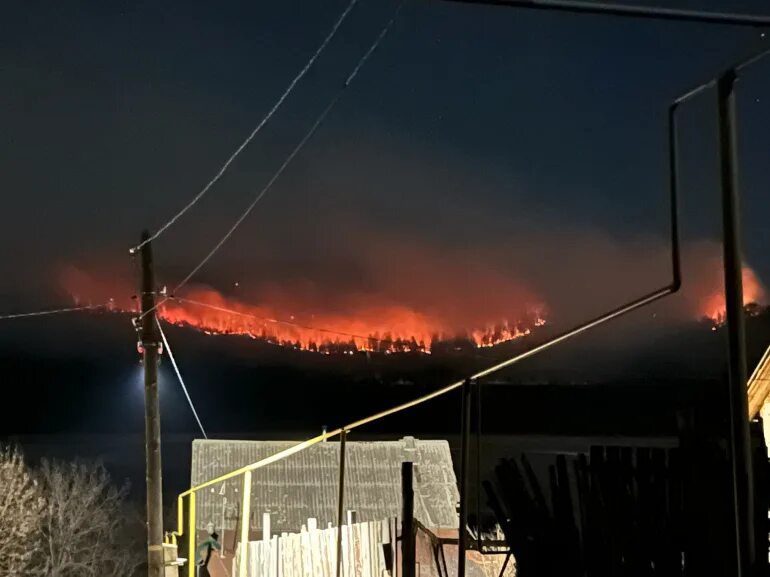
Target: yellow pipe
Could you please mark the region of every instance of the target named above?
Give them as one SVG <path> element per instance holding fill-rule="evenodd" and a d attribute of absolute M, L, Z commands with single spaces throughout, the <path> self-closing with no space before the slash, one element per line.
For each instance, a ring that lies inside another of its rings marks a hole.
<path fill-rule="evenodd" d="M 343 429 L 348 431 L 380 419 L 397 413 L 424 403 L 461 387 L 465 380 L 461 380 L 413 400 L 351 423 L 345 426 L 312 438 L 251 464 L 245 466 L 195 486 L 180 494 L 181 498 L 202 489 L 240 475 L 260 468 L 283 459 L 291 455 L 299 452 L 327 439 L 339 435 Z M 598 323 L 591 324 L 571 332 L 545 344 L 490 367 L 471 376 L 471 379 L 480 378 L 535 354 L 573 335 L 588 329 Z"/>
<path fill-rule="evenodd" d="M 459 381 L 443 388 L 413 400 L 365 418 L 359 420 L 345 426 L 333 432 L 333 434 L 339 434 L 342 429 L 349 431 L 353 429 L 369 423 L 413 407 L 451 391 L 460 387 L 464 381 Z"/>
<path fill-rule="evenodd" d="M 241 524 L 241 559 L 239 575 L 245 577 L 247 565 L 248 547 L 248 513 L 250 506 L 251 472 L 302 451 L 325 440 L 339 435 L 344 430 L 348 431 L 419 405 L 461 387 L 464 381 L 458 381 L 433 392 L 408 402 L 353 422 L 341 428 L 313 437 L 265 458 L 190 488 L 178 496 L 178 536 L 183 536 L 183 497 L 190 496 L 190 526 L 191 542 L 189 569 L 189 577 L 194 577 L 195 493 L 202 489 L 244 474 L 243 514 Z M 593 323 L 547 343 L 476 373 L 471 379 L 480 378 L 525 359 L 573 335 L 588 329 L 599 323 Z M 750 378 L 748 384 L 750 400 L 756 402 L 755 396 L 759 396 L 765 391 L 759 390 L 764 380 L 759 374 L 770 365 L 770 349 L 769 347 L 759 364 Z M 759 408 L 751 406 L 750 411 L 756 413 Z M 757 405 L 761 407 L 762 398 Z"/>
<path fill-rule="evenodd" d="M 186 496 L 190 496 L 200 490 L 263 467 L 283 459 L 330 438 L 337 436 L 343 431 L 342 427 L 306 440 L 263 459 L 197 485 L 183 492 L 178 497 L 179 501 Z M 350 430 L 418 405 L 458 388 L 463 385 L 463 380 L 406 403 L 357 421 L 345 426 L 344 430 Z"/>
<path fill-rule="evenodd" d="M 320 435 L 299 443 L 295 445 L 254 463 L 245 466 L 195 486 L 180 494 L 180 497 L 184 497 L 202 489 L 240 475 L 260 468 L 283 459 L 291 455 L 301 451 L 326 439 L 340 434 L 341 428 L 337 430 Z"/>
<path fill-rule="evenodd" d="M 463 385 L 464 380 L 460 380 L 426 395 L 351 423 L 342 428 L 316 436 L 254 463 L 245 466 L 195 486 L 180 494 L 179 498 L 189 495 L 193 497 L 197 491 L 243 474 L 251 478 L 251 471 L 258 469 L 306 449 L 329 438 L 339 435 L 343 430 L 350 431 L 361 426 L 416 406 L 459 388 Z M 508 367 L 574 336 L 590 329 L 627 312 L 631 308 L 625 307 L 572 330 L 534 348 L 484 369 L 469 377 L 471 380 L 485 377 L 503 368 Z M 654 301 L 670 293 L 672 289 L 668 288 L 652 294 L 634 303 L 631 307 L 636 308 Z M 191 508 L 194 509 L 193 502 Z"/>
<path fill-rule="evenodd" d="M 748 380 L 749 412 L 748 416 L 750 420 L 756 418 L 762 407 L 770 392 L 770 346 L 769 346 Z"/>
<path fill-rule="evenodd" d="M 458 381 L 433 392 L 408 402 L 351 423 L 341 428 L 319 435 L 255 462 L 190 488 L 178 496 L 178 525 L 180 529 L 178 535 L 182 536 L 182 513 L 181 503 L 183 497 L 191 495 L 199 490 L 271 464 L 310 447 L 322 441 L 339 435 L 343 429 L 349 431 L 385 417 L 389 416 L 424 403 L 461 387 L 464 381 Z M 562 337 L 518 355 L 473 375 L 472 379 L 480 378 L 529 357 L 577 332 L 583 332 L 594 325 L 589 325 Z M 770 347 L 749 381 L 750 395 L 758 386 L 758 381 L 763 380 L 756 377 L 762 364 L 770 364 Z"/>
<path fill-rule="evenodd" d="M 176 535 L 180 536 L 184 535 L 184 531 L 183 500 L 183 496 L 178 496 L 177 501 L 177 530 Z"/>
<path fill-rule="evenodd" d="M 189 533 L 188 538 L 189 545 L 188 550 L 188 577 L 196 577 L 195 572 L 196 574 L 196 497 L 195 493 L 191 493 L 189 499 L 189 524 L 188 529 Z"/>
<path fill-rule="evenodd" d="M 325 440 L 339 435 L 343 429 L 348 431 L 419 405 L 459 388 L 463 385 L 465 380 L 461 380 L 408 402 L 353 422 L 345 426 L 309 439 L 270 456 L 195 486 L 180 494 L 179 498 L 193 494 L 200 490 L 276 462 L 310 447 Z M 472 379 L 480 378 L 529 357 L 549 347 L 591 327 L 600 323 L 594 322 L 562 336 L 554 340 L 481 371 L 470 377 Z"/>
<path fill-rule="evenodd" d="M 176 545 L 178 544 L 177 537 L 180 537 L 184 535 L 183 517 L 183 500 L 180 495 L 177 499 L 177 529 L 174 531 L 166 532 L 164 535 L 164 543 L 169 544 Z"/>
<path fill-rule="evenodd" d="M 299 443 L 254 463 L 245 466 L 192 487 L 179 495 L 180 498 L 190 495 L 200 490 L 222 482 L 281 460 L 321 442 L 339 435 L 343 429 L 350 430 L 418 405 L 458 388 L 462 385 L 464 381 L 460 381 L 416 399 L 363 419 L 354 422 L 342 428 L 335 429 Z"/>
<path fill-rule="evenodd" d="M 248 562 L 250 503 L 251 485 L 252 477 L 251 470 L 247 470 L 244 474 L 242 493 L 241 522 L 240 558 L 239 563 L 239 577 L 247 577 Z"/>
<path fill-rule="evenodd" d="M 354 422 L 346 426 L 304 441 L 285 450 L 266 458 L 195 486 L 180 494 L 180 497 L 193 494 L 200 489 L 222 482 L 226 480 L 252 471 L 301 451 L 326 439 L 340 434 L 343 429 L 348 431 L 421 404 L 463 386 L 463 379 L 411 401 Z M 645 296 L 632 303 L 575 328 L 534 348 L 495 364 L 470 376 L 471 380 L 482 378 L 502 369 L 508 367 L 581 333 L 647 304 L 651 303 L 677 290 L 672 286 L 660 290 Z"/>

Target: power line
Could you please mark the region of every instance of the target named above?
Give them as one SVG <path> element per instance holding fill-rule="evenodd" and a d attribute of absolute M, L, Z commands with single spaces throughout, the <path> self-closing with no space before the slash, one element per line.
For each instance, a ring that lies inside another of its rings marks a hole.
<path fill-rule="evenodd" d="M 341 95 L 341 93 L 335 97 L 316 120 L 310 129 L 300 141 L 281 165 L 268 182 L 254 199 L 228 230 L 205 256 L 171 292 L 175 293 L 190 281 L 195 274 L 211 259 L 226 242 L 248 216 L 255 207 L 269 191 L 288 166 L 316 131 L 326 117 L 339 99 Z"/>
<path fill-rule="evenodd" d="M 131 249 L 131 253 L 138 251 L 141 247 L 160 236 L 199 201 L 208 191 L 223 175 L 232 163 L 266 124 L 286 99 L 300 80 L 304 77 L 336 34 L 342 23 L 359 0 L 351 0 L 346 9 L 342 12 L 329 33 L 318 48 L 305 65 L 293 79 L 278 100 L 243 142 L 227 160 L 213 178 L 177 213 L 163 225 L 153 234 Z"/>
<path fill-rule="evenodd" d="M 361 58 L 334 97 L 316 119 L 312 126 L 287 157 L 268 182 L 220 240 L 214 246 L 209 252 L 174 289 L 172 293 L 175 293 L 190 281 L 193 276 L 208 262 L 232 235 L 259 202 L 269 191 L 285 170 L 314 134 L 340 99 L 345 91 L 351 84 L 365 63 L 390 30 L 401 7 L 400 3 L 393 14 L 373 43 Z"/>
<path fill-rule="evenodd" d="M 20 313 L 15 313 L 0 315 L 0 320 L 8 320 L 34 317 L 47 316 L 56 314 L 74 312 L 104 308 L 110 305 L 111 301 L 104 304 L 73 307 L 54 309 Z"/>
<path fill-rule="evenodd" d="M 191 271 L 172 291 L 172 295 L 188 283 L 197 272 L 208 262 L 233 234 L 254 208 L 270 190 L 274 184 L 297 155 L 314 134 L 354 80 L 364 65 L 386 36 L 393 24 L 403 4 L 403 0 L 396 8 L 391 18 L 385 25 L 370 47 L 359 60 L 356 65 L 334 97 L 316 119 L 312 126 L 286 158 L 271 178 L 223 236 L 195 267 Z M 156 309 L 167 301 L 168 297 L 158 303 L 151 309 L 145 312 L 140 318 Z"/>
<path fill-rule="evenodd" d="M 156 322 L 165 348 L 182 389 L 186 397 L 192 412 L 205 439 L 209 439 L 201 422 L 184 382 L 172 352 L 171 348 L 160 323 L 156 317 Z"/>
<path fill-rule="evenodd" d="M 173 297 L 176 301 L 190 304 L 233 315 L 249 318 L 268 323 L 285 325 L 307 330 L 309 330 L 373 342 L 389 344 L 393 345 L 405 343 L 407 341 L 398 341 L 393 339 L 372 337 L 363 335 L 313 326 L 295 322 L 260 316 L 210 304 L 196 300 L 177 297 Z"/>
<path fill-rule="evenodd" d="M 357 75 L 359 71 L 379 45 L 386 35 L 387 35 L 399 14 L 404 4 L 404 0 L 401 0 L 395 9 L 391 17 L 382 29 L 380 33 L 364 55 L 359 61 L 356 66 L 346 80 L 344 84 L 343 89 L 347 87 Z"/>
<path fill-rule="evenodd" d="M 637 19 L 665 20 L 674 21 L 757 27 L 770 25 L 770 15 L 759 15 L 747 13 L 717 12 L 709 11 L 626 4 L 615 2 L 602 2 L 593 0 L 448 0 L 455 2 L 480 5 L 501 6 L 523 9 L 551 11 L 549 10 L 578 14 L 589 14 L 622 17 Z"/>
<path fill-rule="evenodd" d="M 289 321 L 256 315 L 191 299 L 176 296 L 166 300 L 174 300 L 179 302 L 191 304 L 216 311 L 252 319 L 273 324 L 280 324 L 288 326 L 351 338 L 364 340 L 381 344 L 403 346 L 410 341 L 385 338 L 379 338 L 325 328 Z M 488 357 L 479 354 L 475 352 L 462 351 L 458 356 L 474 360 L 489 361 Z M 430 350 L 425 349 L 421 351 L 427 354 L 431 354 Z"/>

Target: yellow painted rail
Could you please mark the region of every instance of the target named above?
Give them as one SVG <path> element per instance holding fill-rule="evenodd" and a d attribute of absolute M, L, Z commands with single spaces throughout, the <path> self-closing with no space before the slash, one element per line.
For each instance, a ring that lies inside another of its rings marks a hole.
<path fill-rule="evenodd" d="M 415 399 L 353 422 L 342 427 L 306 440 L 258 461 L 192 487 L 178 496 L 178 527 L 175 536 L 183 536 L 183 499 L 188 496 L 189 546 L 188 577 L 195 577 L 195 519 L 196 515 L 195 498 L 197 491 L 239 476 L 244 475 L 243 496 L 250 495 L 251 487 L 251 472 L 295 454 L 323 441 L 375 421 L 414 407 L 462 387 L 466 378 Z M 552 338 L 536 347 L 495 364 L 470 376 L 467 380 L 474 380 L 482 378 L 537 354 L 555 345 L 611 320 L 656 301 L 677 291 L 679 287 L 675 268 L 674 280 L 670 286 L 659 289 Z M 242 508 L 240 533 L 241 537 L 241 555 L 239 565 L 239 577 L 245 577 L 249 524 L 248 508 L 251 504 L 244 501 Z"/>
<path fill-rule="evenodd" d="M 750 420 L 756 418 L 764 403 L 770 394 L 770 347 L 769 345 L 762 358 L 753 372 L 748 382 L 748 400 L 749 412 L 748 416 Z"/>

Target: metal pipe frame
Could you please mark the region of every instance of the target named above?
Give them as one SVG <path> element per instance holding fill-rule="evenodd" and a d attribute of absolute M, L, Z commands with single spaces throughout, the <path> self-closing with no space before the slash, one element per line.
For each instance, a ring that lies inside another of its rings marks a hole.
<path fill-rule="evenodd" d="M 241 525 L 240 530 L 240 557 L 238 565 L 239 571 L 239 577 L 247 577 L 248 573 L 249 530 L 250 526 L 250 513 L 251 495 L 252 475 L 251 471 L 246 471 L 243 476 Z"/>
<path fill-rule="evenodd" d="M 669 108 L 668 127 L 669 147 L 670 229 L 672 278 L 671 283 L 557 336 L 526 352 L 494 365 L 471 376 L 473 380 L 482 378 L 545 350 L 574 336 L 677 292 L 681 286 L 678 199 L 678 146 L 676 124 L 676 115 L 679 105 L 714 85 L 717 81 L 711 80 L 678 97 Z M 553 1 L 549 0 L 442 0 L 479 4 L 503 5 L 522 8 L 559 10 L 576 13 L 605 14 L 617 16 L 652 18 L 741 25 L 770 25 L 770 17 L 706 13 L 626 6 L 615 6 L 594 2 Z M 408 402 L 351 423 L 346 426 L 306 440 L 266 458 L 190 488 L 178 496 L 178 530 L 174 533 L 181 537 L 184 533 L 182 506 L 184 497 L 189 496 L 189 522 L 190 544 L 189 577 L 194 577 L 195 503 L 195 493 L 202 489 L 241 475 L 251 477 L 251 471 L 278 461 L 342 433 L 426 402 L 463 386 L 465 380 L 453 383 L 433 392 Z M 769 54 L 770 50 L 763 50 L 733 67 L 733 71 L 741 71 Z M 241 531 L 243 539 L 243 525 L 248 526 L 248 516 L 243 516 Z M 748 531 L 747 537 L 753 540 L 753 531 Z M 477 450 L 480 445 L 480 438 L 477 442 Z"/>
<path fill-rule="evenodd" d="M 203 489 L 274 463 L 328 439 L 362 426 L 427 402 L 463 386 L 466 380 L 478 380 L 515 364 L 609 321 L 613 320 L 677 292 L 681 286 L 681 273 L 679 239 L 678 188 L 675 168 L 676 148 L 675 129 L 669 127 L 670 158 L 674 161 L 670 168 L 672 174 L 669 180 L 670 186 L 670 229 L 672 278 L 668 284 L 553 337 L 529 350 L 497 363 L 472 375 L 466 379 L 455 382 L 430 393 L 336 429 L 306 440 L 268 457 L 192 487 L 179 495 L 180 499 Z"/>
<path fill-rule="evenodd" d="M 191 493 L 189 497 L 189 506 L 188 549 L 188 577 L 196 577 L 196 510 L 196 493 Z M 182 526 L 180 522 L 180 529 Z"/>
<path fill-rule="evenodd" d="M 745 333 L 743 301 L 741 241 L 740 237 L 738 163 L 736 124 L 735 91 L 736 71 L 731 69 L 718 78 L 717 93 L 719 117 L 719 142 L 723 229 L 723 255 L 728 346 L 729 357 L 728 362 L 731 434 L 730 439 L 735 515 L 735 530 L 738 577 L 745 577 L 752 574 L 756 560 L 754 536 L 753 478 L 752 471 L 749 424 L 746 417 L 748 412 Z"/>
<path fill-rule="evenodd" d="M 458 577 L 466 577 L 466 555 L 468 539 L 467 535 L 468 497 L 468 455 L 470 448 L 470 439 L 473 393 L 473 382 L 469 379 L 463 383 L 462 390 L 461 437 L 461 455 L 459 489 L 460 496 L 458 534 Z"/>
<path fill-rule="evenodd" d="M 677 98 L 669 108 L 669 121 L 671 146 L 672 186 L 677 187 L 678 162 L 676 150 L 677 138 L 676 122 L 679 106 L 707 89 L 715 88 L 717 95 L 720 179 L 723 235 L 723 256 L 728 354 L 728 374 L 730 406 L 730 462 L 732 475 L 737 576 L 742 577 L 750 576 L 756 565 L 756 546 L 754 536 L 754 495 L 749 423 L 746 417 L 749 413 L 747 389 L 746 352 L 743 299 L 740 213 L 739 202 L 739 160 L 738 156 L 735 96 L 735 85 L 741 72 L 768 56 L 770 49 L 764 49 L 736 64 L 714 79 L 700 85 Z"/>
<path fill-rule="evenodd" d="M 481 444 L 482 438 L 482 399 L 481 382 L 475 382 L 476 416 L 476 515 L 476 549 L 483 553 L 482 539 L 481 508 L 480 492 L 482 464 L 481 460 L 482 454 L 482 448 Z"/>
<path fill-rule="evenodd" d="M 757 365 L 749 378 L 748 384 L 749 408 L 748 416 L 749 420 L 756 418 L 770 393 L 770 346 L 768 346 L 760 361 Z"/>
<path fill-rule="evenodd" d="M 770 15 L 760 15 L 667 8 L 586 0 L 443 0 L 467 4 L 501 6 L 528 10 L 549 11 L 558 11 L 567 13 L 597 15 L 641 19 L 741 26 L 759 27 L 770 26 Z"/>

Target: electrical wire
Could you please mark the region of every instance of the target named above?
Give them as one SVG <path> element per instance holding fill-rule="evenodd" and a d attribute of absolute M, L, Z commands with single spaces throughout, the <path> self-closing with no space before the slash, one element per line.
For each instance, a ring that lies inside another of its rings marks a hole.
<path fill-rule="evenodd" d="M 391 345 L 404 344 L 404 341 L 398 341 L 391 339 L 368 336 L 340 331 L 303 324 L 292 321 L 289 321 L 260 316 L 210 304 L 195 300 L 178 297 L 174 297 L 174 301 L 195 305 L 225 313 L 253 319 L 267 323 L 284 325 L 309 330 L 351 338 L 364 340 L 368 342 L 375 342 L 379 344 L 387 344 Z"/>
<path fill-rule="evenodd" d="M 291 162 L 305 145 L 315 132 L 340 98 L 341 94 L 338 94 L 329 104 L 319 116 L 310 129 L 300 141 L 281 165 L 268 182 L 240 216 L 236 220 L 233 224 L 214 246 L 204 257 L 183 279 L 171 292 L 175 293 L 181 288 L 187 284 L 198 271 L 206 265 L 209 261 L 227 241 L 248 216 L 257 204 L 261 201 Z"/>
<path fill-rule="evenodd" d="M 161 326 L 160 322 L 156 317 L 156 322 L 165 348 L 182 389 L 186 397 L 192 412 L 204 438 L 208 439 L 207 435 L 192 401 L 181 374 L 166 336 Z"/>
<path fill-rule="evenodd" d="M 237 229 L 259 202 L 269 191 L 285 170 L 314 134 L 341 98 L 344 92 L 351 84 L 363 66 L 385 37 L 392 26 L 402 6 L 403 0 L 395 10 L 391 18 L 385 25 L 378 36 L 358 62 L 334 97 L 316 119 L 312 126 L 296 146 L 256 197 L 225 234 L 202 260 L 174 289 L 174 294 L 187 283 L 216 253 Z"/>
<path fill-rule="evenodd" d="M 343 22 L 359 0 L 351 0 L 347 7 L 340 15 L 329 33 L 305 65 L 293 79 L 277 101 L 242 143 L 226 161 L 215 175 L 185 206 L 155 232 L 139 244 L 129 250 L 133 254 L 149 242 L 156 239 L 162 234 L 197 203 L 224 174 L 229 167 L 273 116 L 299 82 L 307 73 L 334 37 Z"/>
<path fill-rule="evenodd" d="M 286 158 L 267 183 L 226 232 L 208 253 L 204 257 L 183 279 L 171 292 L 172 295 L 188 283 L 193 277 L 216 253 L 227 241 L 247 217 L 258 203 L 262 200 L 292 161 L 314 134 L 343 95 L 345 91 L 352 83 L 364 65 L 386 36 L 393 24 L 403 4 L 402 0 L 395 9 L 393 14 L 369 48 L 361 58 L 333 98 L 316 119 L 312 126 Z M 169 297 L 167 297 L 143 313 L 140 318 L 142 318 L 166 302 Z"/>
<path fill-rule="evenodd" d="M 309 330 L 351 338 L 364 340 L 370 343 L 393 345 L 396 347 L 403 347 L 407 342 L 403 340 L 398 340 L 368 336 L 298 323 L 293 321 L 289 321 L 256 315 L 191 299 L 176 296 L 166 300 L 171 300 L 203 307 L 225 313 L 252 319 L 273 324 L 279 324 Z M 455 356 L 478 361 L 488 362 L 490 357 L 474 352 L 463 351 Z M 424 349 L 420 351 L 426 354 L 431 354 L 430 350 Z"/>
<path fill-rule="evenodd" d="M 8 320 L 24 318 L 45 316 L 63 313 L 75 312 L 89 310 L 94 310 L 106 307 L 110 305 L 110 302 L 102 304 L 63 308 L 20 313 L 13 313 L 0 315 L 0 320 Z"/>

